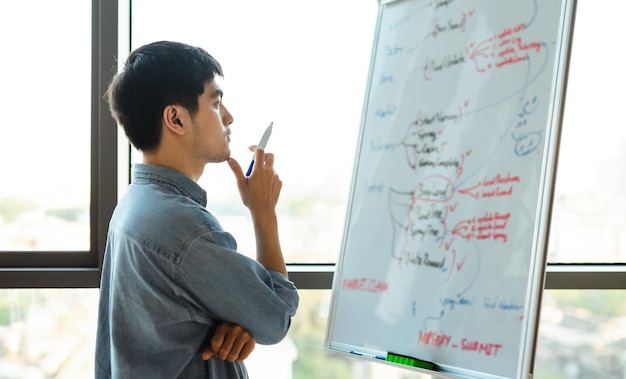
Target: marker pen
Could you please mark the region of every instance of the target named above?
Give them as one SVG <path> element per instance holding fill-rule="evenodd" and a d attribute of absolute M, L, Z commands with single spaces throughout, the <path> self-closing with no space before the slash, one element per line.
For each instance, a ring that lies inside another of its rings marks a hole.
<path fill-rule="evenodd" d="M 386 360 L 386 357 L 380 355 L 365 353 L 353 350 L 349 353 L 356 355 L 373 359 L 384 360 Z"/>
<path fill-rule="evenodd" d="M 403 355 L 389 352 L 386 357 L 386 361 L 401 364 L 420 368 L 424 369 L 437 371 L 438 367 L 435 363 L 415 358 L 410 357 Z"/>
<path fill-rule="evenodd" d="M 273 122 L 271 122 L 269 126 L 266 129 L 258 145 L 257 146 L 258 148 L 265 149 L 266 146 L 270 136 L 272 132 Z M 253 155 L 253 157 L 248 169 L 246 173 L 246 177 L 250 175 L 254 165 L 254 161 L 255 155 Z"/>

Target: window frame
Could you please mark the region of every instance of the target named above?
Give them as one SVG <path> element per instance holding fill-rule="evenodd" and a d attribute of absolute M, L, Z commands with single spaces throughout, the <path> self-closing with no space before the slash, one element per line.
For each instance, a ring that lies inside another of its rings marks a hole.
<path fill-rule="evenodd" d="M 107 86 L 115 72 L 112 68 L 116 67 L 116 58 L 118 47 L 118 0 L 92 0 L 91 77 L 91 142 L 90 187 L 90 251 L 4 251 L 0 253 L 0 288 L 91 288 L 99 286 L 100 271 L 109 220 L 117 201 L 117 149 L 111 149 L 110 146 L 117 146 L 117 127 L 109 112 L 104 96 Z"/>
<path fill-rule="evenodd" d="M 130 19 L 120 18 L 120 13 L 124 13 L 122 7 L 129 6 L 128 1 L 108 0 L 92 0 L 92 27 L 91 122 L 91 185 L 90 208 L 90 250 L 77 252 L 41 251 L 34 252 L 12 251 L 0 253 L 0 288 L 98 288 L 99 284 L 109 219 L 117 202 L 119 173 L 130 169 L 130 147 L 123 151 L 125 145 L 118 144 L 118 128 L 110 114 L 104 95 L 107 87 L 115 72 L 120 43 L 119 29 L 121 23 L 130 23 Z M 626 289 L 626 264 L 585 264 L 547 263 L 544 289 Z M 332 289 L 335 264 L 287 264 L 290 278 L 301 289 Z M 129 157 L 120 170 L 120 154 Z"/>

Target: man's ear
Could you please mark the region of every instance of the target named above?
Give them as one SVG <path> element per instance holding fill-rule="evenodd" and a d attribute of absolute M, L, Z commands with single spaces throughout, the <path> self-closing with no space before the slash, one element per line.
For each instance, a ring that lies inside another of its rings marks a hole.
<path fill-rule="evenodd" d="M 176 134 L 181 135 L 185 134 L 186 129 L 184 128 L 183 123 L 181 119 L 184 114 L 184 109 L 178 105 L 169 105 L 164 108 L 163 113 L 163 122 L 166 127 L 172 132 Z"/>

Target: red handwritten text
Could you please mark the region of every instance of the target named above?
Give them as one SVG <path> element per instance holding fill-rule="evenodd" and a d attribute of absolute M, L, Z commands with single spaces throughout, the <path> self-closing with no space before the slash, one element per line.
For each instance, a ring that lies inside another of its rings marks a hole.
<path fill-rule="evenodd" d="M 541 42 L 525 42 L 519 34 L 527 27 L 523 23 L 510 28 L 506 28 L 500 33 L 498 33 L 477 43 L 471 43 L 467 50 L 468 60 L 473 61 L 477 72 L 484 72 L 490 69 L 499 68 L 517 63 L 526 61 L 529 57 L 529 52 L 539 52 L 542 46 Z"/>
<path fill-rule="evenodd" d="M 343 289 L 348 290 L 361 291 L 373 293 L 378 293 L 387 291 L 389 286 L 388 282 L 375 280 L 376 279 L 358 278 L 352 279 L 344 279 L 343 284 Z"/>
<path fill-rule="evenodd" d="M 452 235 L 461 237 L 466 240 L 474 238 L 478 240 L 485 240 L 490 239 L 497 240 L 501 240 L 506 243 L 508 239 L 508 234 L 504 232 L 511 216 L 510 212 L 502 213 L 497 212 L 493 213 L 486 212 L 484 216 L 463 220 L 456 224 L 452 231 Z"/>
<path fill-rule="evenodd" d="M 453 342 L 453 336 L 450 335 L 443 332 L 437 332 L 429 330 L 419 330 L 418 344 L 445 347 L 456 349 L 460 349 L 469 352 L 474 352 L 478 354 L 483 354 L 487 356 L 496 357 L 500 349 L 504 346 L 499 343 L 494 343 L 472 340 L 465 338 L 461 339 L 460 344 Z"/>
<path fill-rule="evenodd" d="M 483 198 L 506 196 L 512 195 L 513 189 L 513 183 L 520 183 L 520 176 L 512 176 L 509 172 L 505 177 L 498 174 L 492 178 L 485 178 L 473 186 L 457 190 L 461 194 L 468 195 L 476 199 Z"/>
<path fill-rule="evenodd" d="M 500 344 L 490 343 L 486 343 L 478 341 L 471 341 L 465 338 L 461 340 L 461 349 L 467 351 L 473 351 L 478 353 L 482 353 L 488 356 L 497 356 L 498 351 L 504 345 Z"/>
<path fill-rule="evenodd" d="M 418 338 L 419 343 L 427 345 L 440 346 L 448 346 L 450 342 L 452 337 L 444 333 L 438 333 L 431 331 L 424 331 L 420 330 L 419 333 L 419 340 Z"/>

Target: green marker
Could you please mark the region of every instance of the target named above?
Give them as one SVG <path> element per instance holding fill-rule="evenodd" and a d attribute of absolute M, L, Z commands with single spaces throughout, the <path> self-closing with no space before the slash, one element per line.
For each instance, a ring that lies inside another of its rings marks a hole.
<path fill-rule="evenodd" d="M 435 370 L 436 367 L 434 363 L 414 358 L 399 354 L 393 353 L 387 353 L 386 361 L 400 364 L 430 370 Z"/>

